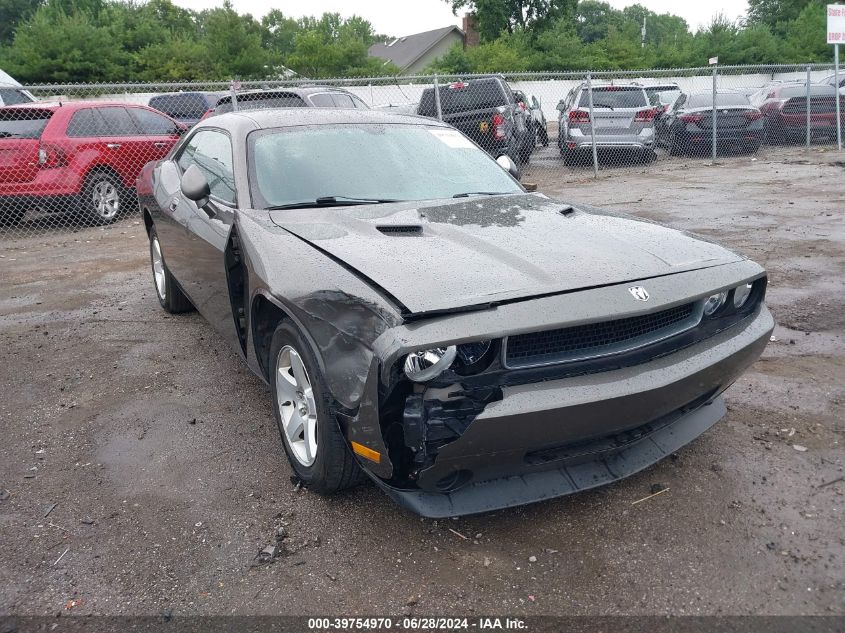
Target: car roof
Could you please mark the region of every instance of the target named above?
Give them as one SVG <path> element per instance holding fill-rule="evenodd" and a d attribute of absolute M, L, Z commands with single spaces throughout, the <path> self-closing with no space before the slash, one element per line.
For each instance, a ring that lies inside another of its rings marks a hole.
<path fill-rule="evenodd" d="M 194 129 L 205 127 L 221 127 L 234 131 L 242 131 L 246 132 L 258 129 L 315 125 L 364 124 L 399 124 L 449 127 L 448 125 L 431 118 L 375 110 L 326 108 L 273 108 L 269 109 L 230 112 L 210 118 L 197 125 Z"/>
<path fill-rule="evenodd" d="M 97 101 L 37 101 L 35 102 L 23 103 L 5 106 L 2 106 L 5 108 L 51 110 L 56 110 L 60 108 L 67 108 L 73 110 L 84 108 L 99 107 L 138 107 L 148 109 L 148 107 L 142 104 L 129 103 L 123 102 Z"/>
<path fill-rule="evenodd" d="M 240 98 L 246 95 L 259 95 L 264 94 L 271 96 L 282 93 L 291 94 L 295 94 L 299 96 L 307 96 L 320 93 L 333 92 L 348 94 L 353 94 L 342 87 L 314 85 L 312 86 L 281 87 L 240 91 L 236 93 L 236 97 Z M 217 105 L 231 102 L 231 94 L 220 93 Z"/>

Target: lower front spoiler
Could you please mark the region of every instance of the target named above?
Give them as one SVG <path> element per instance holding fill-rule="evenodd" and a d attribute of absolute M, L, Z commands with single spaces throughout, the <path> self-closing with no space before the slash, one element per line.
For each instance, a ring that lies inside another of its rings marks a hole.
<path fill-rule="evenodd" d="M 370 477 L 401 506 L 425 517 L 434 518 L 468 515 L 527 504 L 567 495 L 615 482 L 632 475 L 654 464 L 695 439 L 726 415 L 726 408 L 722 396 L 709 403 L 672 419 L 619 448 L 592 450 L 589 445 L 582 447 L 581 455 L 555 469 L 474 483 L 449 493 L 428 492 L 420 490 L 402 490 L 390 486 L 375 476 Z"/>

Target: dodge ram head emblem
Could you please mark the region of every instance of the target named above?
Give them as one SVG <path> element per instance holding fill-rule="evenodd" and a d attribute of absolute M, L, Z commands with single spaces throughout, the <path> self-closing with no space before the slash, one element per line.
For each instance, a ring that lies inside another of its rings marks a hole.
<path fill-rule="evenodd" d="M 648 301 L 650 295 L 643 286 L 634 286 L 627 289 L 636 300 L 645 302 Z"/>

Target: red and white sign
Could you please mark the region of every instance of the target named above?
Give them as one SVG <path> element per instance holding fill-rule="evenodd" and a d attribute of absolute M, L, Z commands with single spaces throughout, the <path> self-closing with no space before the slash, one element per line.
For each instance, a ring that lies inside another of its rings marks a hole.
<path fill-rule="evenodd" d="M 827 44 L 845 44 L 845 5 L 827 5 Z"/>

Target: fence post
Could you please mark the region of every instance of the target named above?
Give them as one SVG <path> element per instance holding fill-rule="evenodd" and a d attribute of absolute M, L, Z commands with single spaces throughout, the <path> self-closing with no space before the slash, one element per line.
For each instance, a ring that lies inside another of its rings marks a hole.
<path fill-rule="evenodd" d="M 712 162 L 716 164 L 717 156 L 717 118 L 718 114 L 717 107 L 717 96 L 718 66 L 714 66 L 713 71 L 712 94 L 712 103 L 713 101 L 711 118 L 712 126 L 712 136 L 711 140 L 712 148 Z"/>
<path fill-rule="evenodd" d="M 834 53 L 834 75 L 835 79 L 834 83 L 835 87 L 836 111 L 837 131 L 837 138 L 838 150 L 841 152 L 843 148 L 842 137 L 842 122 L 840 84 L 839 64 L 840 60 L 839 53 L 839 45 L 836 43 Z"/>
<path fill-rule="evenodd" d="M 597 180 L 598 176 L 598 161 L 595 132 L 595 123 L 593 109 L 593 96 L 591 75 L 588 73 L 587 78 L 588 102 L 591 136 L 592 153 L 594 176 Z"/>
<path fill-rule="evenodd" d="M 808 154 L 811 148 L 811 66 L 808 65 L 806 71 L 806 140 L 806 150 Z"/>
<path fill-rule="evenodd" d="M 442 114 L 441 103 L 440 99 L 439 88 L 438 76 L 435 72 L 434 77 L 434 94 L 436 110 L 438 120 L 443 121 Z"/>
<path fill-rule="evenodd" d="M 232 108 L 232 111 L 238 111 L 239 110 L 236 91 L 234 79 L 230 84 L 230 92 Z"/>

